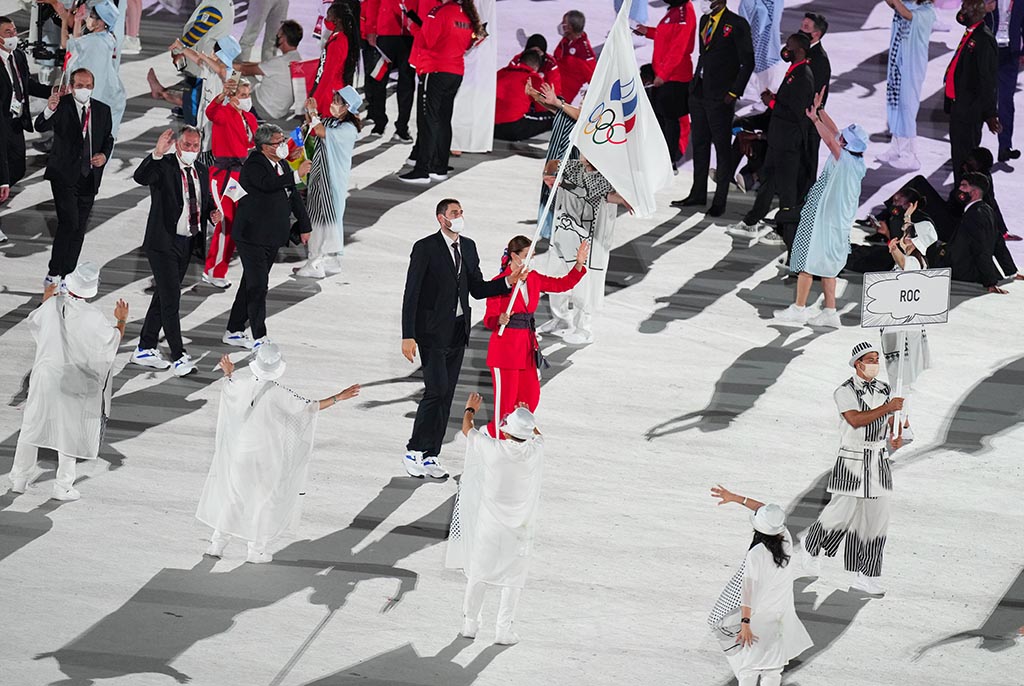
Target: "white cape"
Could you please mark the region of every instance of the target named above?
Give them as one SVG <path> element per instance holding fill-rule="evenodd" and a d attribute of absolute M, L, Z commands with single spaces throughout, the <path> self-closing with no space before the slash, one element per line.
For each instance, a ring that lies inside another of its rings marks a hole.
<path fill-rule="evenodd" d="M 70 296 L 58 295 L 49 299 L 27 317 L 29 328 L 36 342 L 36 351 L 19 440 L 35 446 L 53 449 L 63 454 L 81 459 L 97 459 L 104 418 L 109 410 L 112 366 L 120 340 L 120 334 L 95 305 Z"/>
<path fill-rule="evenodd" d="M 497 44 L 497 23 L 496 0 L 478 0 L 476 5 L 481 22 L 485 24 L 489 35 L 485 40 L 467 53 L 465 57 L 465 70 L 462 82 L 456 96 L 452 121 L 452 138 L 451 149 L 471 153 L 486 153 L 492 151 L 496 100 Z"/>
<path fill-rule="evenodd" d="M 521 587 L 525 584 L 538 512 L 543 460 L 543 440 L 539 435 L 523 443 L 496 439 L 479 430 L 468 433 L 465 469 L 461 479 L 450 531 L 445 564 L 446 568 L 462 569 L 471 583 L 482 582 L 502 586 Z"/>
<path fill-rule="evenodd" d="M 195 517 L 214 529 L 250 541 L 268 541 L 282 534 L 295 518 L 299 496 L 303 489 L 312 450 L 318 407 L 316 402 L 303 399 L 272 381 L 259 380 L 249 372 L 242 372 L 225 381 L 222 389 L 217 428 L 215 453 Z"/>

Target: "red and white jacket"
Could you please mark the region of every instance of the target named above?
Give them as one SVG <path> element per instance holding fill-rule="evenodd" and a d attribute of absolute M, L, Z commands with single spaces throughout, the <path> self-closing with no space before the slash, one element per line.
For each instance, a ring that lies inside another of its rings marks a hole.
<path fill-rule="evenodd" d="M 669 8 L 665 15 L 657 27 L 648 27 L 645 35 L 654 41 L 652 65 L 656 76 L 665 81 L 688 82 L 692 79 L 693 73 L 692 55 L 695 45 L 697 22 L 692 2 L 688 2 L 681 6 Z"/>
<path fill-rule="evenodd" d="M 410 60 L 419 75 L 441 72 L 460 75 L 464 75 L 464 56 L 473 44 L 473 28 L 461 5 L 455 2 L 449 2 L 432 8 L 423 19 L 423 24 L 414 39 Z"/>
<path fill-rule="evenodd" d="M 579 38 L 571 41 L 566 37 L 561 40 L 554 53 L 554 57 L 558 64 L 561 72 L 562 88 L 562 97 L 568 102 L 572 102 L 583 85 L 589 82 L 593 75 L 596 65 L 596 56 L 586 34 L 582 33 Z"/>
<path fill-rule="evenodd" d="M 558 64 L 552 56 L 545 53 L 544 57 L 544 61 L 541 67 L 538 71 L 544 83 L 548 83 L 554 88 L 556 95 L 562 95 L 562 86 L 561 73 L 559 69 Z M 508 64 L 508 67 L 519 66 L 522 53 L 518 53 Z"/>
<path fill-rule="evenodd" d="M 400 6 L 403 0 L 363 0 L 361 6 L 361 24 L 365 32 L 364 38 L 370 35 L 385 36 L 414 36 L 420 28 L 403 13 Z M 428 3 L 417 0 L 404 0 L 404 7 L 422 17 L 430 7 L 422 7 Z"/>

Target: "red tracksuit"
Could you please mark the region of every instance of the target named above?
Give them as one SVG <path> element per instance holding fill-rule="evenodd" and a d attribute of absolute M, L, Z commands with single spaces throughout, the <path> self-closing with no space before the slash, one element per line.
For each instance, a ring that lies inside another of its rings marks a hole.
<path fill-rule="evenodd" d="M 572 102 L 583 85 L 589 82 L 593 75 L 596 65 L 596 56 L 585 32 L 580 37 L 572 41 L 564 36 L 554 52 L 554 57 L 558 64 L 560 70 L 563 91 L 561 96 L 568 102 Z"/>
<path fill-rule="evenodd" d="M 499 315 L 507 310 L 511 294 L 488 298 L 484 320 L 484 325 L 492 331 L 485 363 L 491 368 L 494 387 L 495 407 L 488 429 L 492 436 L 497 436 L 496 422 L 515 410 L 519 402 L 525 402 L 531 411 L 535 410 L 539 402 L 540 386 L 535 356 L 538 345 L 535 333 L 532 329 L 506 327 L 504 333 L 499 337 Z M 525 283 L 526 299 L 521 289 L 512 308 L 512 314 L 523 313 L 534 313 L 538 306 L 541 293 L 563 292 L 572 290 L 585 274 L 587 269 L 577 270 L 574 266 L 567 275 L 560 278 L 551 277 L 535 272 L 530 272 Z M 505 279 L 510 273 L 510 269 L 506 269 L 494 279 Z"/>
<path fill-rule="evenodd" d="M 207 106 L 206 115 L 211 124 L 211 151 L 215 159 L 209 170 L 212 192 L 215 180 L 223 214 L 223 220 L 215 226 L 206 259 L 205 272 L 215 278 L 226 278 L 228 267 L 236 246 L 230 234 L 235 212 L 235 201 L 223 195 L 231 179 L 239 180 L 241 163 L 220 167 L 215 160 L 225 158 L 244 159 L 254 147 L 254 134 L 258 125 L 256 117 L 250 112 L 242 112 L 216 98 Z"/>
<path fill-rule="evenodd" d="M 333 100 L 334 92 L 343 88 L 346 84 L 344 80 L 344 68 L 349 49 L 349 40 L 340 27 L 329 37 L 323 49 L 318 67 L 319 78 L 315 82 L 315 89 L 312 93 L 312 97 L 316 100 L 318 112 L 322 114 L 330 112 L 330 106 Z"/>
<path fill-rule="evenodd" d="M 434 73 L 447 73 L 462 76 L 465 70 L 464 61 L 465 52 L 473 45 L 473 28 L 461 5 L 454 1 L 434 7 L 423 18 L 423 24 L 415 37 L 410 62 L 415 68 L 418 75 Z"/>
<path fill-rule="evenodd" d="M 562 95 L 562 84 L 561 73 L 559 69 L 558 64 L 552 56 L 545 53 L 544 57 L 544 61 L 538 72 L 542 78 L 544 83 L 550 84 L 554 89 L 556 95 Z M 508 67 L 519 66 L 522 53 L 518 53 L 508 64 Z"/>
<path fill-rule="evenodd" d="M 652 64 L 655 75 L 666 81 L 690 82 L 693 75 L 692 53 L 694 48 L 697 23 L 692 3 L 688 2 L 681 6 L 669 8 L 665 15 L 657 27 L 648 27 L 645 36 L 654 41 Z"/>
<path fill-rule="evenodd" d="M 511 123 L 522 119 L 530 110 L 533 100 L 525 91 L 525 84 L 529 80 L 534 88 L 539 89 L 541 77 L 539 73 L 530 67 L 522 65 L 504 67 L 498 71 L 496 77 L 496 95 L 495 124 Z"/>

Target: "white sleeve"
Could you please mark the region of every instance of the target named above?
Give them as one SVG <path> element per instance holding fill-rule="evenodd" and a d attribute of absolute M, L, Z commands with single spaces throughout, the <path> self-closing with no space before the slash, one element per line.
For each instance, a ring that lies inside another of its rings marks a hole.
<path fill-rule="evenodd" d="M 760 571 L 760 555 L 754 554 L 755 550 L 748 551 L 746 559 L 741 591 L 741 605 L 753 608 L 755 591 Z"/>
<path fill-rule="evenodd" d="M 860 407 L 859 403 L 853 390 L 846 385 L 838 387 L 834 393 L 834 400 L 840 415 L 848 411 L 859 411 Z"/>

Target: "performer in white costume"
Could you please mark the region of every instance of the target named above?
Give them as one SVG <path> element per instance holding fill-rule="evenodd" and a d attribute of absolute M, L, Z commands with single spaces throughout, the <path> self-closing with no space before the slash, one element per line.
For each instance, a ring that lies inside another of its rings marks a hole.
<path fill-rule="evenodd" d="M 97 306 L 85 301 L 97 294 L 100 269 L 92 262 L 82 262 L 65 280 L 61 293 L 57 294 L 58 284 L 53 284 L 45 290 L 42 305 L 27 316 L 28 325 L 37 346 L 21 428 L 10 475 L 14 492 L 22 493 L 46 471 L 36 465 L 38 447 L 49 448 L 58 452 L 58 469 L 52 492 L 52 498 L 69 501 L 79 499 L 80 494 L 73 486 L 76 476 L 77 459 L 92 460 L 97 458 L 105 421 L 110 409 L 112 366 L 128 315 L 128 304 L 119 299 L 113 311 L 117 322 L 113 327 Z"/>
<path fill-rule="evenodd" d="M 812 646 L 813 642 L 796 613 L 793 588 L 792 538 L 785 524 L 785 514 L 780 506 L 761 502 L 735 494 L 720 486 L 711 488 L 711 496 L 719 499 L 719 505 L 732 502 L 739 503 L 751 510 L 750 520 L 754 531 L 753 539 L 740 568 L 723 591 L 712 612 L 709 622 L 741 686 L 779 686 L 782 672 L 788 662 Z"/>
<path fill-rule="evenodd" d="M 466 404 L 462 430 L 467 439 L 466 461 L 451 525 L 445 567 L 453 569 L 461 569 L 468 578 L 463 607 L 464 618 L 461 636 L 475 638 L 482 620 L 482 609 L 486 588 L 493 585 L 501 588 L 501 599 L 497 618 L 495 643 L 505 645 L 517 644 L 519 638 L 513 630 L 517 604 L 527 576 L 539 505 L 543 460 L 543 439 L 536 428 L 534 416 L 523 404 L 504 419 L 500 426 L 501 438 L 492 438 L 487 431 L 474 429 L 473 417 L 483 398 L 474 392 Z"/>
<path fill-rule="evenodd" d="M 245 374 L 234 376 L 234 365 L 226 354 L 219 363 L 226 377 L 221 394 L 214 456 L 195 517 L 214 529 L 207 555 L 221 557 L 232 536 L 248 541 L 247 563 L 267 563 L 273 559 L 266 549 L 267 544 L 285 531 L 295 518 L 299 497 L 303 490 L 312 449 L 318 411 L 359 394 L 359 384 L 319 401 L 302 398 L 276 382 L 285 371 L 285 362 L 276 343 L 265 343 L 259 349 Z"/>
<path fill-rule="evenodd" d="M 488 37 L 474 45 L 465 55 L 465 72 L 455 100 L 452 121 L 452 139 L 451 148 L 453 152 L 486 153 L 493 149 L 493 140 L 496 98 L 497 50 L 497 23 L 496 0 L 476 0 L 475 4 L 482 25 L 486 28 Z"/>

